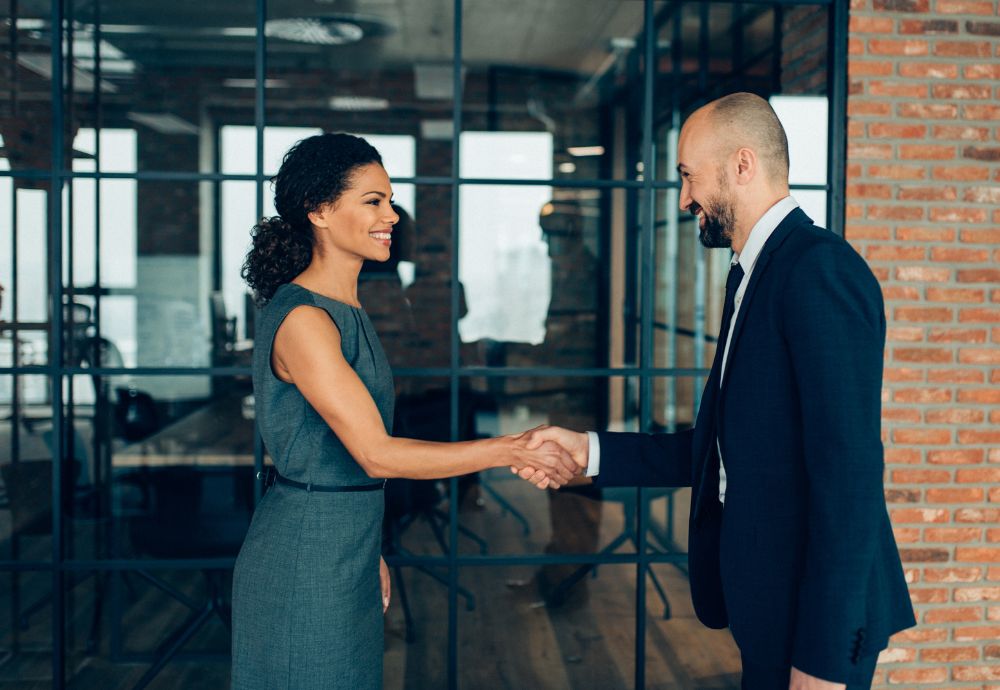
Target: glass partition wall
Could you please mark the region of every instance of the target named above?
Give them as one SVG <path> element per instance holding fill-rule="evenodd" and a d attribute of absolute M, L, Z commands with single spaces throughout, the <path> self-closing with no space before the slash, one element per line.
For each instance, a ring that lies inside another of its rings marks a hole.
<path fill-rule="evenodd" d="M 728 253 L 700 247 L 694 219 L 678 210 L 676 144 L 681 123 L 693 109 L 725 93 L 747 89 L 770 99 L 790 134 L 793 194 L 814 220 L 840 233 L 843 215 L 847 3 L 421 0 L 413 2 L 272 0 L 153 4 L 131 0 L 0 1 L 0 687 L 224 687 L 228 681 L 228 603 L 232 564 L 261 491 L 254 474 L 270 460 L 255 430 L 249 367 L 254 343 L 254 305 L 239 275 L 254 219 L 273 213 L 269 180 L 291 143 L 320 131 L 347 131 L 367 137 L 382 152 L 402 214 L 388 264 L 365 266 L 359 291 L 397 375 L 397 434 L 436 440 L 461 440 L 515 432 L 547 422 L 587 430 L 673 431 L 691 427 L 715 348 Z M 738 687 L 739 656 L 728 633 L 703 629 L 691 610 L 686 573 L 687 491 L 683 489 L 539 491 L 501 469 L 443 482 L 389 481 L 383 549 L 394 573 L 394 602 L 386 619 L 385 687 L 558 687 Z"/>

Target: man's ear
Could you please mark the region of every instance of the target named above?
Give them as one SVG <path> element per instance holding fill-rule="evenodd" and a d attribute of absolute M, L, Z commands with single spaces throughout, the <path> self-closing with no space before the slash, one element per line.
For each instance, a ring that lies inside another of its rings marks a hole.
<path fill-rule="evenodd" d="M 758 163 L 758 159 L 755 152 L 751 148 L 742 147 L 736 153 L 736 163 L 737 167 L 736 174 L 736 183 L 745 185 L 752 181 L 757 173 Z"/>

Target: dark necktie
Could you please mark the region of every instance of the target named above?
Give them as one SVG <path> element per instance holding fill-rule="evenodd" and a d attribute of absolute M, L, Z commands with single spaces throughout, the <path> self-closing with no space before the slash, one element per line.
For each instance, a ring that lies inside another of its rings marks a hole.
<path fill-rule="evenodd" d="M 735 296 L 738 288 L 744 276 L 744 271 L 738 261 L 731 266 L 726 283 L 726 291 L 722 319 L 713 368 L 717 366 L 720 379 L 722 375 L 721 367 L 723 354 L 725 350 L 733 314 L 735 310 Z"/>

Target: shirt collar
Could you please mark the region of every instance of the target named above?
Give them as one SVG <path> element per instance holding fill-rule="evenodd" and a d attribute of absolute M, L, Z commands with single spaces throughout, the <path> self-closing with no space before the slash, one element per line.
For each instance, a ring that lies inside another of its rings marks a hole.
<path fill-rule="evenodd" d="M 742 252 L 733 256 L 732 261 L 733 265 L 739 262 L 746 275 L 750 274 L 763 247 L 771 235 L 785 217 L 793 210 L 799 206 L 796 200 L 791 196 L 786 196 L 771 207 L 757 222 L 752 228 Z"/>

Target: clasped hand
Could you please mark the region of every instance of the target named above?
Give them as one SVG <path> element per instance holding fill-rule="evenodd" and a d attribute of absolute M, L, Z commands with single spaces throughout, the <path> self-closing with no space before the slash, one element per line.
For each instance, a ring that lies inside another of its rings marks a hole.
<path fill-rule="evenodd" d="M 513 437 L 521 451 L 518 457 L 518 461 L 511 464 L 511 471 L 541 489 L 549 488 L 558 489 L 574 477 L 580 475 L 587 469 L 589 446 L 586 434 L 558 427 L 543 425 Z"/>

